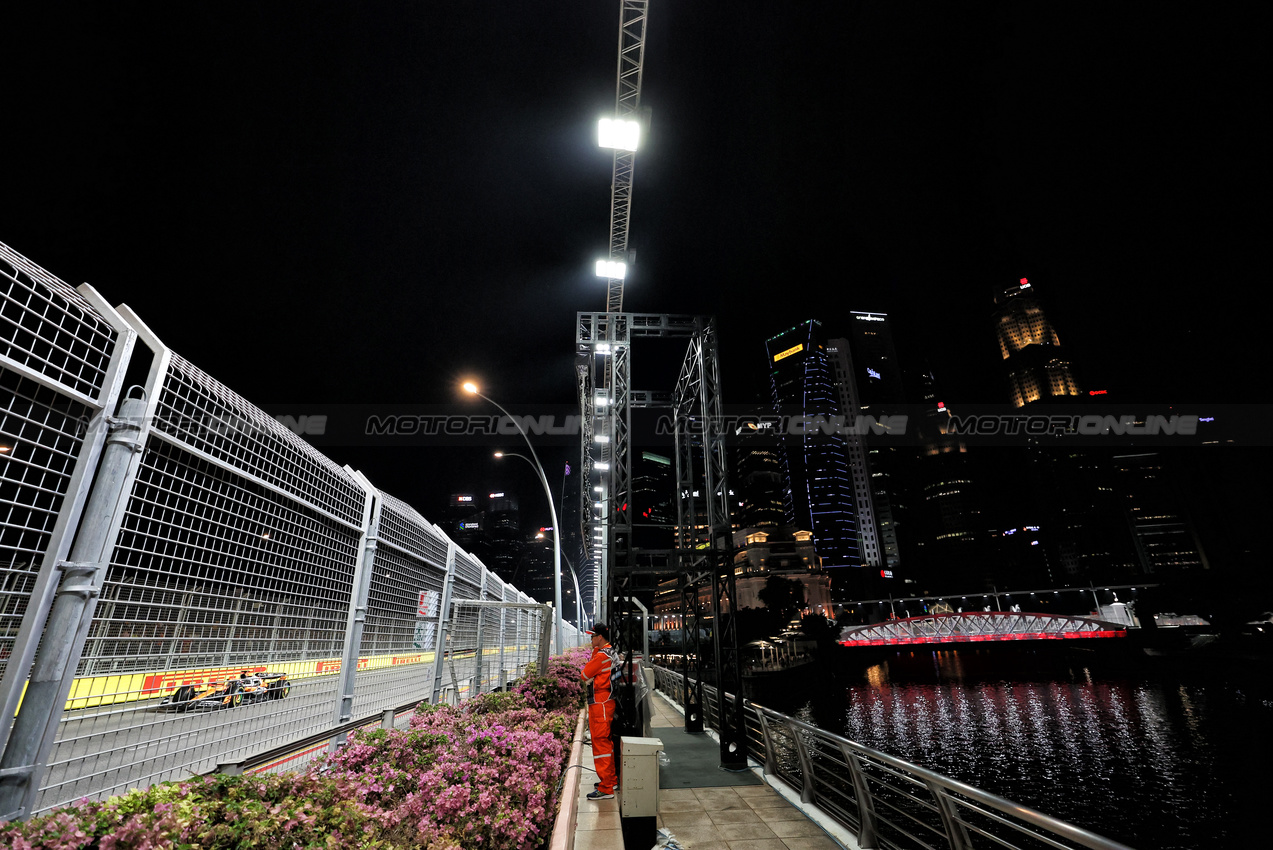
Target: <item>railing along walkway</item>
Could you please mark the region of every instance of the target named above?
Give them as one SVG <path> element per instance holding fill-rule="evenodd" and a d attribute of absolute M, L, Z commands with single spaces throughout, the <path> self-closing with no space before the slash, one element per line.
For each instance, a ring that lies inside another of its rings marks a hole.
<path fill-rule="evenodd" d="M 887 754 L 872 749 L 760 705 L 744 701 L 748 756 L 763 764 L 768 781 L 778 780 L 799 795 L 800 802 L 813 806 L 850 831 L 857 847 L 884 850 L 979 850 L 983 848 L 1001 850 L 1130 850 L 1125 845 Z M 657 688 L 679 704 L 684 704 L 683 676 L 666 668 L 655 668 Z M 719 729 L 720 701 L 717 689 L 704 684 L 705 724 Z"/>

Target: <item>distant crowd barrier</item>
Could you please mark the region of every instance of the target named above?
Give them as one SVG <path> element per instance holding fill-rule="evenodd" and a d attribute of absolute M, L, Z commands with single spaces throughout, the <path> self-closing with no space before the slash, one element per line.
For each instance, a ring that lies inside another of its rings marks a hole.
<path fill-rule="evenodd" d="M 114 309 L 87 284 L 76 289 L 0 243 L 0 715 L 7 721 L 0 735 L 0 820 L 26 816 L 86 797 L 100 798 L 164 780 L 185 779 L 412 700 L 456 701 L 519 677 L 538 657 L 552 618 L 402 501 L 377 489 L 359 471 L 337 465 L 280 423 L 172 351 L 129 308 Z M 172 711 L 160 701 L 178 687 L 263 674 L 286 674 L 290 683 L 285 698 L 247 699 L 225 711 Z M 567 624 L 566 644 L 581 640 Z"/>

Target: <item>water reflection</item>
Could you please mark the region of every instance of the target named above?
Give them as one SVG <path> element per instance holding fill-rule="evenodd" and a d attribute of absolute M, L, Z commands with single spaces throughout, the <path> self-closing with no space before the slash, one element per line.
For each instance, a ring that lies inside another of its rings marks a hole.
<path fill-rule="evenodd" d="M 1255 761 L 1269 751 L 1273 711 L 1269 700 L 1244 696 L 1251 683 L 1205 670 L 1186 671 L 1121 665 L 1102 670 L 1099 659 L 1080 664 L 1065 655 L 1024 652 L 1006 656 L 983 651 L 903 652 L 816 693 L 770 699 L 768 703 L 878 750 L 901 757 L 1144 850 L 1230 846 L 1251 833 L 1270 784 Z M 799 704 L 780 706 L 782 698 Z"/>

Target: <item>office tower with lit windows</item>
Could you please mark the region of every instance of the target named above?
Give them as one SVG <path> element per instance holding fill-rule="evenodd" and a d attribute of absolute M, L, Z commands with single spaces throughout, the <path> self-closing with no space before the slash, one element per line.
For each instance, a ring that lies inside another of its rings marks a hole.
<path fill-rule="evenodd" d="M 918 534 L 914 535 L 916 555 L 912 570 L 926 590 L 953 590 L 987 581 L 990 564 L 986 521 L 983 511 L 985 489 L 983 476 L 974 458 L 958 435 L 949 433 L 950 418 L 954 412 L 939 392 L 937 380 L 930 369 L 914 374 L 914 383 L 924 417 L 918 424 L 922 443 L 917 469 L 916 503 Z"/>
<path fill-rule="evenodd" d="M 766 341 L 772 399 L 777 413 L 801 424 L 787 433 L 782 446 L 787 475 L 785 498 L 786 524 L 813 531 L 815 545 L 824 567 L 836 574 L 838 570 L 861 567 L 863 562 L 859 544 L 857 513 L 845 436 L 834 428 L 834 419 L 842 414 L 832 366 L 819 321 L 809 320 Z"/>
<path fill-rule="evenodd" d="M 1166 576 L 1182 573 L 1197 573 L 1210 567 L 1203 548 L 1186 511 L 1167 457 L 1157 452 L 1130 452 L 1113 457 L 1117 489 L 1134 542 L 1141 570 L 1145 575 Z"/>
<path fill-rule="evenodd" d="M 1136 558 L 1112 491 L 1110 452 L 1092 447 L 1075 448 L 1067 435 L 1040 435 L 1030 438 L 1026 453 L 1012 453 L 999 468 L 1001 476 L 1006 476 L 1004 487 L 1019 487 L 1020 496 L 1002 511 L 1004 528 L 1035 528 L 1031 535 L 1042 555 L 1034 559 L 1045 568 L 1035 578 L 1053 583 L 1080 580 L 1117 580 L 1134 571 Z M 1076 404 L 1089 401 L 1077 384 L 1071 358 L 1063 352 L 1056 329 L 1043 310 L 1034 287 L 1023 277 L 1018 283 L 996 293 L 993 323 L 1008 381 L 1008 400 L 1015 408 L 1034 407 L 1060 401 Z M 1025 468 L 1012 473 L 1022 460 Z"/>
<path fill-rule="evenodd" d="M 733 444 L 729 451 L 730 460 L 729 485 L 734 498 L 731 504 L 731 521 L 734 529 L 753 527 L 776 527 L 785 524 L 784 492 L 786 479 L 785 460 L 770 409 L 758 409 L 735 429 Z"/>
<path fill-rule="evenodd" d="M 853 488 L 857 522 L 859 549 L 864 566 L 879 570 L 883 563 L 882 548 L 878 532 L 874 499 L 871 491 L 866 444 L 864 436 L 855 432 L 856 428 L 849 428 L 844 438 L 850 481 Z M 853 425 L 861 412 L 861 401 L 854 377 L 854 367 L 847 339 L 832 339 L 827 341 L 827 354 L 832 370 L 838 395 L 838 404 L 847 425 Z"/>
<path fill-rule="evenodd" d="M 472 493 L 459 493 L 450 495 L 445 513 L 445 529 L 447 534 L 458 546 L 484 562 L 490 556 L 489 539 L 485 529 L 486 515 L 476 494 Z"/>
<path fill-rule="evenodd" d="M 484 563 L 503 580 L 511 582 L 524 547 L 522 537 L 517 498 L 511 494 L 500 491 L 489 493 L 484 526 L 488 541 L 488 553 L 483 559 Z"/>
<path fill-rule="evenodd" d="M 1069 360 L 1062 348 L 1058 334 L 1044 313 L 1036 292 L 1025 277 L 1016 284 L 995 293 L 993 318 L 999 349 L 1005 364 L 1011 404 L 1019 408 L 1036 401 L 1078 396 L 1080 389 Z"/>
<path fill-rule="evenodd" d="M 851 424 L 862 416 L 874 421 L 900 407 L 905 398 L 902 373 L 894 345 L 891 322 L 884 312 L 850 312 L 850 333 L 847 338 L 828 341 L 828 350 L 835 373 L 841 408 Z M 899 473 L 905 453 L 899 446 L 889 445 L 889 439 L 872 440 L 870 435 L 848 435 L 849 460 L 857 503 L 862 554 L 866 565 L 876 569 L 884 568 L 886 576 L 898 569 L 901 560 L 897 536 L 897 523 L 905 501 L 899 493 L 902 477 Z"/>
<path fill-rule="evenodd" d="M 649 550 L 667 550 L 673 548 L 675 539 L 674 531 L 677 518 L 675 471 L 672 459 L 667 456 L 648 451 L 634 452 L 631 479 L 631 497 L 633 509 L 633 546 L 638 549 Z"/>

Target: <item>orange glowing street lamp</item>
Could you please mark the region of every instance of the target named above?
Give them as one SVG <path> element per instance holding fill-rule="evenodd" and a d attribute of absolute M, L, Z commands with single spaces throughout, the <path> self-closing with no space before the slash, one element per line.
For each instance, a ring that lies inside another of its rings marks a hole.
<path fill-rule="evenodd" d="M 560 655 L 563 651 L 562 641 L 563 621 L 562 617 L 561 554 L 559 525 L 550 487 L 545 473 L 526 432 L 516 418 L 512 416 L 499 404 L 481 393 L 475 382 L 467 381 L 461 387 L 468 393 L 483 399 L 491 404 L 512 421 L 514 425 L 522 436 L 530 452 L 532 461 L 547 496 L 553 528 L 554 542 L 554 608 L 555 654 Z"/>

